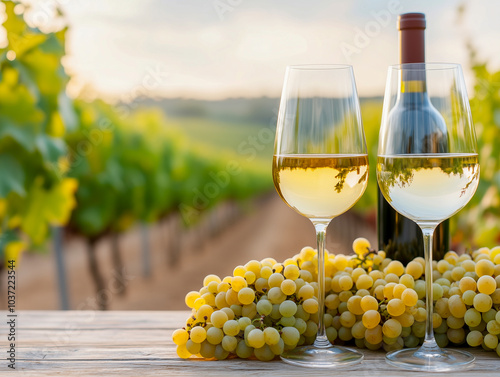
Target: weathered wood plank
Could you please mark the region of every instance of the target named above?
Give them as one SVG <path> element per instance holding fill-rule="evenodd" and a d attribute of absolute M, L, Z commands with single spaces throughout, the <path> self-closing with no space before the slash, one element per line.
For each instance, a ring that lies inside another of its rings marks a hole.
<path fill-rule="evenodd" d="M 17 370 L 24 376 L 93 376 L 97 375 L 116 376 L 201 376 L 233 376 L 241 374 L 248 376 L 315 376 L 333 374 L 330 371 L 293 367 L 278 360 L 266 363 L 253 360 L 234 359 L 221 361 L 198 359 L 181 360 L 176 356 L 175 346 L 171 340 L 172 331 L 182 325 L 189 312 L 95 312 L 91 314 L 86 312 L 36 311 L 19 312 L 18 330 L 19 338 L 17 345 Z M 428 377 L 430 374 L 415 372 L 403 372 L 388 365 L 384 360 L 384 352 L 363 351 L 366 357 L 364 363 L 348 370 L 336 369 L 334 374 L 339 377 L 360 376 L 379 376 L 394 377 L 403 375 Z M 474 349 L 470 351 L 477 356 L 477 362 L 472 370 L 449 373 L 441 373 L 440 376 L 500 376 L 500 359 L 493 353 Z M 3 340 L 5 331 L 3 327 L 0 336 Z M 4 371 L 0 366 L 0 374 Z"/>

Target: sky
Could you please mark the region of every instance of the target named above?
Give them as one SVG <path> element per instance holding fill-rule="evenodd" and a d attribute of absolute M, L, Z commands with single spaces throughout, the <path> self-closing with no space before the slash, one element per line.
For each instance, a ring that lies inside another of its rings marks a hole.
<path fill-rule="evenodd" d="M 396 28 L 397 14 L 416 11 L 426 13 L 427 20 L 426 41 L 426 61 L 459 63 L 463 65 L 470 92 L 472 84 L 465 41 L 469 38 L 481 57 L 494 69 L 500 69 L 500 24 L 498 20 L 500 5 L 499 0 L 484 0 L 480 2 L 465 0 L 271 0 L 32 0 L 36 5 L 29 16 L 42 27 L 51 24 L 54 5 L 60 5 L 69 25 L 67 52 L 64 65 L 73 78 L 69 87 L 70 94 L 97 93 L 101 96 L 128 101 L 138 95 L 216 99 L 232 97 L 280 96 L 286 66 L 292 64 L 337 63 L 353 65 L 360 96 L 383 96 L 388 65 L 398 63 L 398 34 Z M 459 23 L 456 8 L 464 3 L 467 10 Z"/>

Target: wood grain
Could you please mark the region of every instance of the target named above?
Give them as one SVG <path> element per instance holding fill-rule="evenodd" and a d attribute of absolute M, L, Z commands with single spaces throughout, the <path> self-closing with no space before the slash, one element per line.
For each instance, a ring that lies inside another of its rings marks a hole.
<path fill-rule="evenodd" d="M 220 361 L 197 359 L 182 360 L 177 357 L 171 335 L 175 328 L 181 327 L 189 313 L 185 311 L 154 312 L 150 311 L 121 311 L 99 312 L 73 311 L 24 311 L 18 313 L 17 371 L 23 376 L 159 376 L 301 376 L 316 376 L 333 375 L 341 377 L 352 376 L 430 376 L 426 373 L 401 371 L 386 364 L 384 360 L 384 352 L 375 352 L 364 350 L 365 361 L 357 367 L 332 371 L 294 367 L 277 360 L 270 362 L 235 359 Z M 500 376 L 500 358 L 494 353 L 476 349 L 471 349 L 477 360 L 472 369 L 451 373 L 440 373 L 439 376 Z M 6 328 L 2 327 L 0 334 L 1 340 L 6 339 Z M 0 368 L 0 375 L 7 371 L 5 361 Z"/>

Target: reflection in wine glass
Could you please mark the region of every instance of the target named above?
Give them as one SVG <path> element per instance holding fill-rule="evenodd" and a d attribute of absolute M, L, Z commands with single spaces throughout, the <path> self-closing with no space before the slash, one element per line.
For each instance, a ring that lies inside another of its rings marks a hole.
<path fill-rule="evenodd" d="M 425 341 L 419 349 L 405 349 L 388 353 L 386 359 L 388 363 L 407 369 L 430 371 L 446 371 L 459 369 L 472 365 L 475 357 L 464 351 L 440 349 L 435 340 L 433 330 L 432 243 L 434 231 L 438 224 L 452 216 L 463 208 L 475 193 L 479 180 L 479 168 L 476 139 L 466 90 L 460 65 L 452 64 L 415 63 L 389 67 L 379 142 L 377 169 L 377 178 L 381 192 L 395 210 L 416 222 L 422 230 L 424 239 L 426 291 L 426 307 L 427 313 Z"/>
<path fill-rule="evenodd" d="M 368 180 L 368 160 L 365 139 L 361 121 L 359 105 L 352 67 L 335 65 L 305 65 L 288 67 L 284 84 L 279 113 L 273 162 L 273 177 L 275 186 L 282 199 L 297 212 L 311 220 L 316 230 L 318 250 L 318 296 L 319 308 L 318 313 L 319 323 L 317 336 L 314 345 L 298 347 L 284 352 L 281 357 L 286 362 L 297 365 L 316 367 L 337 367 L 350 365 L 360 362 L 364 356 L 359 352 L 348 348 L 332 346 L 326 335 L 323 319 L 324 313 L 325 284 L 324 260 L 326 228 L 333 218 L 342 214 L 354 205 L 362 195 L 366 188 Z"/>

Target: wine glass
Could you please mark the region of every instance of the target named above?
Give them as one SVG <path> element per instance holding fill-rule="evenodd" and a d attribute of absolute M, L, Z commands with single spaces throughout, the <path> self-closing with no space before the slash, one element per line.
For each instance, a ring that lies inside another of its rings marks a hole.
<path fill-rule="evenodd" d="M 298 347 L 284 352 L 281 357 L 285 362 L 296 365 L 311 367 L 337 367 L 351 365 L 362 361 L 363 354 L 349 348 L 332 346 L 326 335 L 323 319 L 324 314 L 325 276 L 324 261 L 326 229 L 331 220 L 345 212 L 355 204 L 365 191 L 368 180 L 368 161 L 366 144 L 361 119 L 360 110 L 352 67 L 347 65 L 303 65 L 287 67 L 279 111 L 272 170 L 275 187 L 283 200 L 298 213 L 310 219 L 316 229 L 318 260 L 318 287 L 319 317 L 318 332 L 314 345 Z"/>
<path fill-rule="evenodd" d="M 433 233 L 438 224 L 455 214 L 466 205 L 475 193 L 479 180 L 479 169 L 476 138 L 471 116 L 469 103 L 460 65 L 436 63 L 412 63 L 389 67 L 379 141 L 377 168 L 378 184 L 385 198 L 396 211 L 416 222 L 423 231 L 425 262 L 426 304 L 427 313 L 425 339 L 422 347 L 389 352 L 385 358 L 389 364 L 408 369 L 426 371 L 449 371 L 471 366 L 475 358 L 469 352 L 440 348 L 435 341 L 432 322 L 433 308 L 432 257 Z"/>

